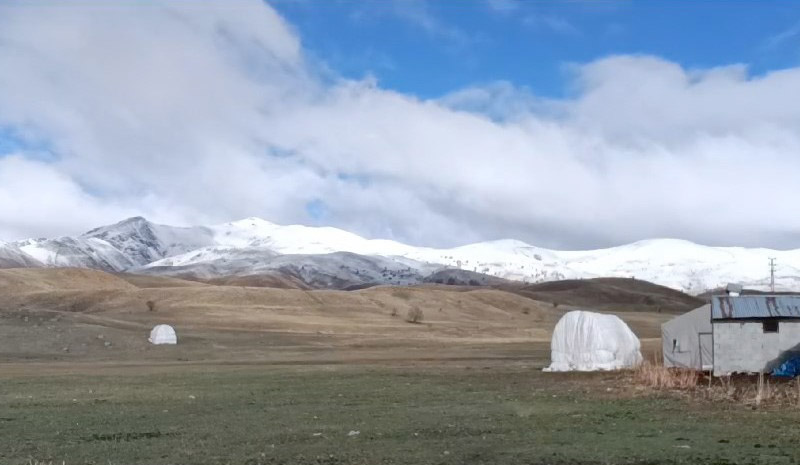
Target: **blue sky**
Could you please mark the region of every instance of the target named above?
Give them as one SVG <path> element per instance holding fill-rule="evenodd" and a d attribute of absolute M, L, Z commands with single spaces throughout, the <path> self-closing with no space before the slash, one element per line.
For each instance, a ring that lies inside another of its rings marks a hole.
<path fill-rule="evenodd" d="M 352 78 L 371 75 L 377 78 L 381 86 L 425 98 L 436 97 L 460 88 L 503 79 L 529 88 L 537 95 L 552 97 L 569 93 L 566 76 L 570 63 L 583 63 L 612 54 L 649 54 L 679 63 L 688 68 L 706 68 L 737 63 L 748 64 L 751 73 L 760 74 L 768 70 L 795 66 L 800 60 L 800 3 L 784 1 L 567 1 L 484 0 L 440 1 L 427 0 L 317 1 L 284 0 L 272 3 L 299 31 L 304 46 L 339 74 Z"/>

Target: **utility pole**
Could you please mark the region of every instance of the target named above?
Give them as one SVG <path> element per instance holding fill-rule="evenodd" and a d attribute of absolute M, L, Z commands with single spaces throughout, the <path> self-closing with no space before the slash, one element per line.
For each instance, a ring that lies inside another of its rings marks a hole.
<path fill-rule="evenodd" d="M 769 258 L 770 268 L 770 282 L 771 292 L 774 293 L 775 291 L 775 279 L 776 259 L 774 258 Z"/>

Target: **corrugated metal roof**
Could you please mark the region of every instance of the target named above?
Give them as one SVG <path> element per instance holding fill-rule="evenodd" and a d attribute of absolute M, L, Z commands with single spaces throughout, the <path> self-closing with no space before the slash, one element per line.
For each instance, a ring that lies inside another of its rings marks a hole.
<path fill-rule="evenodd" d="M 735 319 L 776 317 L 781 318 L 800 318 L 800 296 L 779 295 L 775 296 L 765 295 L 747 295 L 743 296 L 712 296 L 712 319 Z"/>

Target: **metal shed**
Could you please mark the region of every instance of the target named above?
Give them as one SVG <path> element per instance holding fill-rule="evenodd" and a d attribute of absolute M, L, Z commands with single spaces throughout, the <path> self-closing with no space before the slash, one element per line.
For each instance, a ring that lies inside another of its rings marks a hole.
<path fill-rule="evenodd" d="M 792 295 L 747 295 L 743 296 L 713 296 L 711 303 L 711 319 L 713 334 L 713 375 L 725 375 L 733 373 L 748 373 L 769 372 L 788 358 L 800 355 L 800 296 Z"/>

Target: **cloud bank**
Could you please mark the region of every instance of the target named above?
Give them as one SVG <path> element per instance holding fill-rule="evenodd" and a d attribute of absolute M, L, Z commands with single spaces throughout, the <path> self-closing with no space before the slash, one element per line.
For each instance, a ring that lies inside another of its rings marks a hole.
<path fill-rule="evenodd" d="M 38 2 L 0 3 L 0 137 L 13 140 L 13 151 L 0 155 L 0 239 L 73 233 L 136 214 L 171 224 L 219 222 L 255 215 L 280 223 L 331 224 L 371 237 L 391 238 L 422 245 L 443 246 L 511 236 L 544 246 L 567 248 L 599 247 L 652 237 L 678 237 L 715 245 L 729 244 L 800 247 L 800 215 L 795 214 L 800 193 L 800 108 L 790 98 L 800 93 L 800 67 L 752 77 L 743 65 L 696 70 L 652 56 L 613 56 L 569 67 L 570 98 L 549 100 L 506 82 L 481 84 L 435 100 L 422 100 L 386 89 L 371 79 L 356 81 L 331 76 L 305 54 L 300 37 L 272 7 L 257 0 L 147 3 Z"/>

